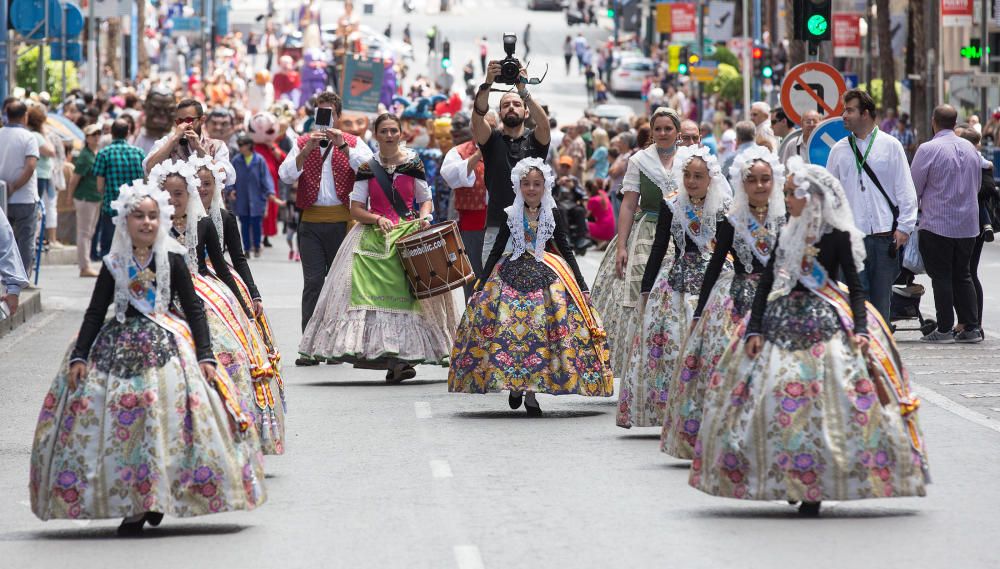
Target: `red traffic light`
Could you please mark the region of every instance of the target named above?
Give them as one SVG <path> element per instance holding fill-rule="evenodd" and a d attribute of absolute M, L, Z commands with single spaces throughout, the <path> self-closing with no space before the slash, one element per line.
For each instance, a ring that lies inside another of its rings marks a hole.
<path fill-rule="evenodd" d="M 752 50 L 752 58 L 755 59 L 761 59 L 763 55 L 763 49 L 759 47 L 754 47 Z"/>

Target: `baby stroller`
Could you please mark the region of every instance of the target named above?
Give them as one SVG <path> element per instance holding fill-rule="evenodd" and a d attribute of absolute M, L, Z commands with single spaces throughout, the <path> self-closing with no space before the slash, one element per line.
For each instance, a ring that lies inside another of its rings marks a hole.
<path fill-rule="evenodd" d="M 916 283 L 911 283 L 907 285 L 893 285 L 890 303 L 890 325 L 894 331 L 899 330 L 919 330 L 924 336 L 936 330 L 937 324 L 935 320 L 924 318 L 920 310 L 920 299 L 925 293 L 925 287 Z M 920 326 L 913 328 L 903 328 L 896 326 L 896 322 L 905 320 L 917 320 Z"/>

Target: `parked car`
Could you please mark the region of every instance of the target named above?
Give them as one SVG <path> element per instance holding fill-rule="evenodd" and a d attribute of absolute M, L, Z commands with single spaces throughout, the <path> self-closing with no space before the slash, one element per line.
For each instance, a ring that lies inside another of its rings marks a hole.
<path fill-rule="evenodd" d="M 565 0 L 527 0 L 526 8 L 530 10 L 562 10 L 565 4 Z"/>
<path fill-rule="evenodd" d="M 618 104 L 601 104 L 587 109 L 585 113 L 589 116 L 593 116 L 599 119 L 614 122 L 623 119 L 627 120 L 636 115 L 630 106 Z"/>
<path fill-rule="evenodd" d="M 656 65 L 652 59 L 643 57 L 623 57 L 618 65 L 612 72 L 609 88 L 612 93 L 616 95 L 628 93 L 637 94 L 641 91 L 647 77 L 656 76 Z"/>

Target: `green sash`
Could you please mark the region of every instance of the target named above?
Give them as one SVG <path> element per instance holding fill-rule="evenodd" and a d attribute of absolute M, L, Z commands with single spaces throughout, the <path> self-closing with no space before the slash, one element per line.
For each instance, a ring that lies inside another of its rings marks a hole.
<path fill-rule="evenodd" d="M 419 302 L 412 293 L 402 265 L 397 255 L 396 242 L 400 239 L 417 231 L 421 222 L 417 220 L 398 224 L 388 234 L 384 234 L 373 225 L 366 226 L 353 256 L 351 287 L 351 307 L 355 308 L 410 312 L 420 312 Z"/>

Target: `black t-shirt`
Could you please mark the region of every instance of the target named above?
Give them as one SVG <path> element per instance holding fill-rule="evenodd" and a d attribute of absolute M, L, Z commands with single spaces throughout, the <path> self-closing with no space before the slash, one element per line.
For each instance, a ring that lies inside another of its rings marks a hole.
<path fill-rule="evenodd" d="M 513 166 L 522 159 L 532 157 L 544 159 L 547 157 L 549 145 L 538 142 L 531 129 L 525 129 L 523 135 L 515 139 L 502 134 L 500 130 L 493 130 L 488 141 L 481 146 L 484 168 L 484 179 L 489 197 L 487 220 L 487 227 L 499 227 L 504 225 L 506 218 L 503 210 L 514 202 L 514 192 L 510 177 Z"/>

